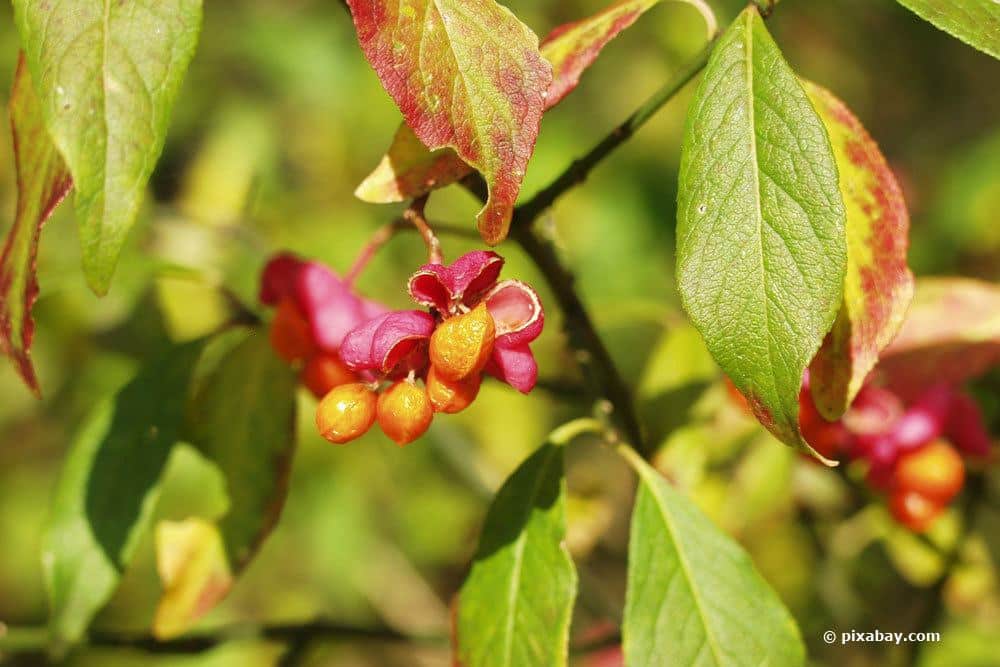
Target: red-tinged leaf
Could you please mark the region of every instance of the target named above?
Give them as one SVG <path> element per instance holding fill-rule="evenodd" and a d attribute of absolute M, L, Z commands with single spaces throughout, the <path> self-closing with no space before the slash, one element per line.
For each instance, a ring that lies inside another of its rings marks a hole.
<path fill-rule="evenodd" d="M 605 46 L 627 28 L 633 25 L 646 11 L 659 4 L 662 0 L 621 0 L 592 16 L 556 28 L 542 41 L 542 55 L 553 65 L 553 81 L 549 88 L 546 102 L 549 109 L 557 104 L 576 88 L 584 71 L 593 64 Z M 717 28 L 712 11 L 700 0 L 683 0 L 700 11 L 704 18 L 709 36 L 715 34 Z"/>
<path fill-rule="evenodd" d="M 827 419 L 835 420 L 844 413 L 876 364 L 880 353 L 899 331 L 913 295 L 913 276 L 907 265 L 909 218 L 902 192 L 878 146 L 859 121 L 839 99 L 820 86 L 803 81 L 805 89 L 828 131 L 839 171 L 840 189 L 845 203 L 848 261 L 843 302 L 836 320 L 811 366 L 811 387 L 816 406 Z"/>
<path fill-rule="evenodd" d="M 8 234 L 0 259 L 0 349 L 11 358 L 19 374 L 33 392 L 40 395 L 40 389 L 30 355 L 34 327 L 31 310 L 39 291 L 36 276 L 36 257 L 42 226 L 71 188 L 70 176 L 44 125 L 41 108 L 22 54 L 19 60 L 9 105 L 17 175 L 18 198 L 14 223 Z"/>
<path fill-rule="evenodd" d="M 461 159 L 482 173 L 491 191 L 488 202 L 478 217 L 480 231 L 486 243 L 497 244 L 506 237 L 514 205 L 537 137 L 547 88 L 551 82 L 551 68 L 538 51 L 538 38 L 507 9 L 490 0 L 348 0 L 364 53 L 416 136 L 431 150 L 452 147 Z"/>
<path fill-rule="evenodd" d="M 541 54 L 553 67 L 553 78 L 545 97 L 545 110 L 554 107 L 576 88 L 583 73 L 596 59 L 605 46 L 661 0 L 622 0 L 591 16 L 556 28 L 541 43 Z M 373 203 L 394 203 L 417 197 L 460 180 L 474 171 L 451 150 L 429 151 L 409 127 L 403 124 L 397 132 L 391 145 L 379 165 L 361 184 L 355 193 L 360 199 Z M 700 11 L 705 18 L 708 34 L 714 34 L 716 30 L 714 15 L 700 0 L 684 0 Z"/>
<path fill-rule="evenodd" d="M 976 280 L 960 278 L 918 279 L 913 304 L 898 336 L 884 352 L 876 370 L 878 377 L 905 399 L 911 399 L 932 385 L 944 382 L 957 384 L 977 376 L 1000 364 L 1000 286 Z"/>

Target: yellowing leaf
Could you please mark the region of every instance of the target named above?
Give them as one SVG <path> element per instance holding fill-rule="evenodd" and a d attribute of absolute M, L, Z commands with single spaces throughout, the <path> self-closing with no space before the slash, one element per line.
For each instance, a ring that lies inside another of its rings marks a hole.
<path fill-rule="evenodd" d="M 388 203 L 399 202 L 425 194 L 435 189 L 457 182 L 474 171 L 449 148 L 430 151 L 406 124 L 401 123 L 386 154 L 376 168 L 356 189 L 355 196 L 364 201 L 372 203 Z"/>
<path fill-rule="evenodd" d="M 230 590 L 233 579 L 222 538 L 216 525 L 203 519 L 191 518 L 179 522 L 163 521 L 158 523 L 155 537 L 157 566 L 164 590 L 156 611 L 153 630 L 156 637 L 167 638 L 181 634 L 189 627 L 191 619 L 198 618 L 214 607 Z"/>
<path fill-rule="evenodd" d="M 478 216 L 480 232 L 487 243 L 496 244 L 506 237 L 514 205 L 535 144 L 544 107 L 544 96 L 552 77 L 551 68 L 539 54 L 537 37 L 508 10 L 491 0 L 348 0 L 364 53 L 416 136 L 430 149 L 453 148 L 461 159 L 483 173 L 490 190 L 489 200 Z"/>
<path fill-rule="evenodd" d="M 204 381 L 189 405 L 187 440 L 218 468 L 226 483 L 230 507 L 215 525 L 192 519 L 179 526 L 165 526 L 160 550 L 161 574 L 165 589 L 158 614 L 157 635 L 166 638 L 182 633 L 223 598 L 230 589 L 223 572 L 233 579 L 247 566 L 276 523 L 284 503 L 295 444 L 295 400 L 297 383 L 295 373 L 273 354 L 266 335 L 256 330 L 229 351 Z M 171 584 L 179 571 L 183 582 Z"/>
<path fill-rule="evenodd" d="M 31 310 L 39 291 L 36 276 L 36 259 L 42 226 L 71 188 L 72 182 L 63 162 L 45 129 L 41 108 L 22 53 L 19 59 L 9 106 L 17 175 L 18 198 L 14 223 L 8 234 L 0 259 L 0 350 L 11 358 L 17 371 L 31 390 L 40 395 L 40 388 L 30 356 L 30 349 L 34 332 Z"/>
<path fill-rule="evenodd" d="M 890 343 L 901 326 L 913 294 L 913 276 L 907 265 L 909 218 L 902 192 L 878 146 L 847 107 L 830 92 L 812 83 L 804 82 L 805 89 L 828 131 L 839 171 L 840 188 L 846 208 L 847 268 L 843 302 L 836 320 L 811 366 L 811 390 L 816 406 L 827 419 L 836 420 L 846 411 L 877 361 L 880 351 Z"/>

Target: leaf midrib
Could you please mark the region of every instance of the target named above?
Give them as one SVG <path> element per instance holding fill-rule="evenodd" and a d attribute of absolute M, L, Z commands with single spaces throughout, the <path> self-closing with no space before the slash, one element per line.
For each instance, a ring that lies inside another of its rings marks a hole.
<path fill-rule="evenodd" d="M 677 557 L 690 591 L 705 632 L 705 640 L 710 648 L 716 664 L 721 665 L 725 664 L 721 657 L 720 650 L 711 628 L 705 611 L 705 607 L 695 582 L 690 565 L 681 547 L 682 543 L 677 530 L 666 507 L 663 496 L 657 491 L 657 484 L 666 484 L 666 482 L 653 477 L 649 469 L 643 464 L 640 474 L 647 489 L 651 494 L 671 537 Z"/>
<path fill-rule="evenodd" d="M 102 178 L 102 188 L 100 198 L 100 226 L 103 230 L 106 221 L 107 205 L 107 194 L 109 190 L 109 171 L 108 166 L 111 160 L 110 141 L 110 128 L 107 99 L 109 85 L 108 78 L 108 56 L 110 33 L 111 0 L 103 0 L 101 57 L 101 83 L 100 90 L 101 118 L 104 128 L 103 136 L 104 150 L 104 159 L 100 166 Z M 108 239 L 105 234 L 101 233 L 98 236 L 98 256 L 103 257 Z"/>
<path fill-rule="evenodd" d="M 754 200 L 757 226 L 757 248 L 760 260 L 761 294 L 764 306 L 765 327 L 769 338 L 771 334 L 771 320 L 767 281 L 767 264 L 764 249 L 764 226 L 759 159 L 757 142 L 756 111 L 754 90 L 753 53 L 753 12 L 745 11 L 745 31 L 744 35 L 746 68 L 748 121 L 750 125 L 750 147 L 753 164 L 752 168 Z M 774 380 L 773 374 L 774 364 L 771 344 L 769 339 L 765 344 L 768 362 L 768 377 Z"/>
<path fill-rule="evenodd" d="M 527 529 L 521 531 L 515 544 L 515 565 L 512 574 L 508 592 L 508 601 L 509 613 L 505 631 L 503 659 L 503 665 L 510 667 L 513 648 L 514 629 L 520 583 L 524 552 L 527 539 Z M 534 505 L 534 501 L 538 498 L 543 480 L 547 478 L 548 468 L 557 450 L 555 446 L 547 445 L 550 449 L 541 465 L 531 493 L 528 498 L 528 510 L 525 517 L 525 528 L 530 520 L 531 509 Z"/>

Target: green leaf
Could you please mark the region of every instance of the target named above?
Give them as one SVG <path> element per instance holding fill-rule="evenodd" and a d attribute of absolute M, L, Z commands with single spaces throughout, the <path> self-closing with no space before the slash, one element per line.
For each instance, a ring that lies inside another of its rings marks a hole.
<path fill-rule="evenodd" d="M 904 324 L 894 341 L 886 348 L 876 370 L 883 381 L 904 398 L 913 399 L 928 387 L 941 382 L 958 384 L 980 375 L 1000 365 L 1000 286 L 983 281 L 963 278 L 922 278 L 917 281 L 914 299 Z"/>
<path fill-rule="evenodd" d="M 362 49 L 415 135 L 431 150 L 451 147 L 463 161 L 482 173 L 490 189 L 489 201 L 478 217 L 480 233 L 488 244 L 496 244 L 506 238 L 513 210 L 536 140 L 552 71 L 539 52 L 537 36 L 508 10 L 492 0 L 348 0 Z"/>
<path fill-rule="evenodd" d="M 880 352 L 889 344 L 900 329 L 913 295 L 913 276 L 907 264 L 909 217 L 901 188 L 876 143 L 846 105 L 824 88 L 809 82 L 802 83 L 826 127 L 831 140 L 840 176 L 840 188 L 846 208 L 846 226 L 848 259 L 843 302 L 834 325 L 811 365 L 811 391 L 816 407 L 830 422 L 839 419 L 850 405 L 878 360 Z"/>
<path fill-rule="evenodd" d="M 793 667 L 804 664 L 805 650 L 795 622 L 772 588 L 763 579 L 744 550 L 720 530 L 686 498 L 677 492 L 650 466 L 632 453 L 626 455 L 641 478 L 631 524 L 626 605 L 623 626 L 623 648 L 627 665 L 688 666 L 693 665 L 726 667 L 770 665 Z"/>
<path fill-rule="evenodd" d="M 465 667 L 516 667 L 532 665 L 558 667 L 567 665 L 569 627 L 576 591 L 576 572 L 564 542 L 566 534 L 565 487 L 562 446 L 549 442 L 541 447 L 518 468 L 499 491 L 487 515 L 478 551 L 469 576 L 460 592 L 456 624 L 458 663 Z"/>
<path fill-rule="evenodd" d="M 898 2 L 937 27 L 966 43 L 1000 60 L 1000 4 L 995 0 L 898 0 Z"/>
<path fill-rule="evenodd" d="M 717 362 L 747 398 L 759 420 L 780 440 L 810 450 L 798 427 L 798 397 L 804 370 L 830 329 L 842 300 L 846 267 L 845 211 L 838 185 L 838 173 L 827 132 L 798 81 L 765 28 L 758 11 L 751 5 L 737 18 L 716 45 L 688 115 L 680 171 L 678 211 L 678 284 L 684 306 Z"/>
<path fill-rule="evenodd" d="M 189 406 L 187 439 L 208 459 L 217 465 L 226 482 L 230 508 L 211 531 L 194 521 L 157 532 L 178 535 L 184 545 L 182 558 L 171 552 L 178 545 L 166 537 L 158 542 L 158 558 L 167 591 L 157 611 L 154 630 L 159 637 L 172 637 L 185 631 L 190 625 L 227 595 L 233 578 L 248 564 L 277 521 L 284 503 L 295 445 L 295 407 L 297 375 L 273 353 L 265 333 L 254 329 L 250 336 L 228 352 L 198 390 Z M 214 556 L 222 543 L 228 568 Z"/>
<path fill-rule="evenodd" d="M 71 172 L 76 189 L 75 205 L 80 231 L 84 271 L 91 288 L 100 295 L 107 292 L 124 241 L 137 216 L 148 179 L 161 153 L 173 104 L 196 44 L 201 21 L 201 0 L 139 0 L 131 2 L 64 0 L 57 2 L 14 0 L 15 19 L 49 131 Z"/>
<path fill-rule="evenodd" d="M 142 369 L 116 396 L 97 407 L 78 434 L 62 472 L 42 548 L 42 559 L 51 608 L 50 628 L 54 639 L 61 643 L 79 640 L 93 616 L 112 595 L 133 555 L 137 541 L 147 527 L 159 495 L 161 479 L 168 457 L 182 429 L 187 391 L 203 346 L 202 340 L 175 347 Z"/>
<path fill-rule="evenodd" d="M 34 331 L 31 310 L 39 291 L 36 276 L 36 259 L 42 226 L 71 188 L 71 179 L 45 128 L 40 105 L 22 54 L 19 59 L 9 105 L 17 175 L 18 198 L 14 223 L 8 234 L 0 259 L 0 349 L 14 361 L 15 368 L 32 391 L 40 396 L 40 388 L 30 356 L 30 349 Z"/>

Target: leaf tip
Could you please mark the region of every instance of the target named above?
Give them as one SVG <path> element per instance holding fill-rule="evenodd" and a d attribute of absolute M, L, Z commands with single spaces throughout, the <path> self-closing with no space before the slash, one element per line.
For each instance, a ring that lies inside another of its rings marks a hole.
<path fill-rule="evenodd" d="M 88 260 L 86 257 L 83 262 L 83 268 L 85 280 L 90 290 L 99 298 L 105 297 L 109 292 L 114 271 L 115 260 L 109 269 L 105 261 L 100 261 Z"/>
<path fill-rule="evenodd" d="M 477 216 L 478 228 L 483 241 L 490 246 L 496 246 L 505 240 L 508 235 L 512 217 L 512 211 L 507 207 L 490 202 Z"/>
<path fill-rule="evenodd" d="M 376 167 L 357 187 L 353 193 L 356 198 L 367 203 L 380 204 L 397 203 L 404 200 L 396 181 L 395 173 L 386 156 Z"/>

